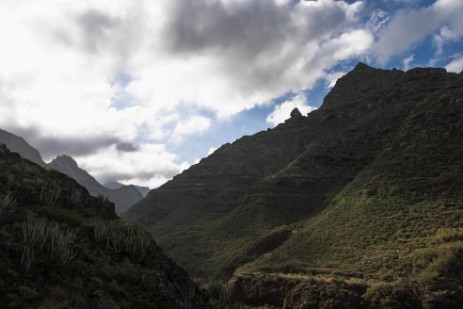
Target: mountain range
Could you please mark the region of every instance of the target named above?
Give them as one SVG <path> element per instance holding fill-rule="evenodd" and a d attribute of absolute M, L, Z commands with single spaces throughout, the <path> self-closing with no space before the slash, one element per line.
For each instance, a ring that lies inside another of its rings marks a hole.
<path fill-rule="evenodd" d="M 374 69 L 361 62 L 349 73 L 337 81 L 320 108 L 304 116 L 296 110 L 284 124 L 223 146 L 212 154 L 159 188 L 151 191 L 147 197 L 130 208 L 123 216 L 144 225 L 169 255 L 196 277 L 230 280 L 236 298 L 248 304 L 292 308 L 320 308 L 330 302 L 351 300 L 350 308 L 376 307 L 399 308 L 457 308 L 463 301 L 463 95 L 463 74 L 447 73 L 445 69 L 418 68 L 407 71 Z M 304 306 L 309 296 L 314 306 Z"/>
<path fill-rule="evenodd" d="M 295 108 L 288 120 L 274 128 L 226 144 L 133 205 L 121 215 L 147 228 L 160 247 L 136 224 L 118 219 L 107 194 L 97 192 L 105 189 L 70 157 L 62 155 L 46 166 L 39 153 L 21 138 L 0 130 L 0 164 L 0 254 L 0 307 L 13 308 L 41 307 L 90 308 L 306 308 L 460 308 L 463 301 L 463 114 L 463 74 L 448 73 L 445 69 L 418 68 L 407 71 L 375 69 L 360 62 L 353 70 L 337 81 L 320 108 L 304 116 Z M 208 289 L 210 298 L 189 277 L 184 268 Z M 108 183 L 113 191 L 126 189 L 117 183 Z M 141 198 L 140 190 L 131 185 L 128 190 Z"/>
<path fill-rule="evenodd" d="M 0 144 L 4 144 L 8 149 L 19 154 L 24 158 L 29 160 L 43 167 L 50 168 L 62 172 L 75 180 L 89 191 L 90 194 L 96 197 L 100 195 L 108 197 L 115 205 L 117 214 L 124 212 L 130 207 L 147 195 L 149 188 L 130 185 L 128 186 L 114 182 L 110 183 L 106 186 L 101 185 L 97 180 L 86 171 L 78 167 L 77 163 L 72 157 L 65 155 L 58 156 L 48 164 L 44 162 L 38 150 L 27 143 L 23 138 L 6 131 L 0 129 Z"/>

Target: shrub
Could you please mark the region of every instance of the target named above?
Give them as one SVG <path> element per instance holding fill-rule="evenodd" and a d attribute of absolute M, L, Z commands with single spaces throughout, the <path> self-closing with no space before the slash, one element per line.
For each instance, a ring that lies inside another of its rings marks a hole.
<path fill-rule="evenodd" d="M 83 221 L 82 219 L 82 215 L 75 211 L 66 208 L 60 207 L 49 206 L 45 206 L 37 210 L 42 214 L 46 216 L 46 217 L 50 219 L 58 222 L 62 222 L 70 224 L 74 226 L 78 226 L 82 225 Z"/>
<path fill-rule="evenodd" d="M 73 244 L 75 237 L 75 232 L 68 230 L 64 231 L 60 229 L 58 224 L 47 223 L 41 220 L 37 221 L 29 219 L 26 223 L 25 221 L 22 228 L 24 241 L 24 249 L 21 261 L 21 265 L 24 272 L 28 273 L 35 258 L 35 250 L 41 251 L 49 258 L 61 264 L 67 264 L 75 258 L 77 254 Z"/>
<path fill-rule="evenodd" d="M 418 250 L 414 255 L 413 264 L 414 271 L 417 275 L 420 282 L 425 284 L 429 283 L 439 276 L 445 275 L 449 275 L 453 273 L 457 274 L 462 271 L 463 265 L 460 258 L 463 256 L 463 242 L 458 241 L 458 242 L 451 243 L 435 248 L 426 248 Z"/>
<path fill-rule="evenodd" d="M 105 243 L 106 249 L 119 253 L 124 252 L 128 254 L 136 261 L 141 261 L 145 256 L 152 240 L 151 238 L 144 229 L 133 223 L 127 221 L 115 220 L 114 221 L 104 222 L 103 221 L 96 224 L 94 230 L 94 236 L 96 241 L 103 243 Z"/>
<path fill-rule="evenodd" d="M 15 201 L 14 197 L 9 194 L 6 195 L 0 198 L 0 216 L 1 216 L 6 213 L 12 212 L 15 205 Z"/>
<path fill-rule="evenodd" d="M 208 283 L 208 292 L 211 299 L 216 300 L 216 302 L 220 305 L 224 306 L 228 304 L 229 302 L 230 296 L 230 292 L 227 286 L 220 282 L 216 281 L 212 281 Z"/>

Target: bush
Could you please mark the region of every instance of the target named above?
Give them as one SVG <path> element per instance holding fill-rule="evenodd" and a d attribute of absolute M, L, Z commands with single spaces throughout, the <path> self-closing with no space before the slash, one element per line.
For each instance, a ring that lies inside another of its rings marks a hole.
<path fill-rule="evenodd" d="M 26 223 L 25 221 L 22 228 L 24 241 L 24 249 L 21 261 L 21 265 L 24 272 L 28 273 L 35 259 L 35 250 L 38 250 L 42 252 L 49 258 L 61 264 L 67 264 L 75 258 L 77 254 L 73 244 L 75 237 L 75 232 L 68 230 L 64 231 L 60 229 L 58 224 L 47 223 L 41 220 L 37 221 L 29 219 Z"/>
<path fill-rule="evenodd" d="M 146 256 L 149 246 L 152 240 L 151 238 L 144 229 L 133 223 L 127 221 L 117 220 L 106 222 L 102 221 L 96 224 L 94 230 L 94 234 L 95 240 L 101 243 L 105 243 L 106 249 L 115 251 L 117 253 L 125 252 L 131 256 L 134 261 L 141 261 Z"/>
<path fill-rule="evenodd" d="M 0 216 L 1 216 L 6 213 L 12 212 L 15 205 L 15 201 L 14 197 L 9 194 L 6 195 L 0 198 Z"/>
<path fill-rule="evenodd" d="M 414 254 L 413 265 L 414 270 L 420 282 L 425 284 L 429 283 L 440 276 L 448 276 L 452 274 L 457 275 L 463 271 L 463 265 L 461 258 L 463 255 L 463 242 L 457 241 L 458 242 L 451 243 L 435 248 L 427 248 L 419 250 Z"/>

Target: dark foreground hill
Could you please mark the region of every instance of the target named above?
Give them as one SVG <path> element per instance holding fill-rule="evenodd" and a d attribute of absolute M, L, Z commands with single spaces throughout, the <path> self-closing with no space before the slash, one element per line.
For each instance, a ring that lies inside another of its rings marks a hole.
<path fill-rule="evenodd" d="M 45 169 L 10 152 L 4 145 L 0 146 L 0 308 L 207 308 L 207 301 L 202 293 L 189 278 L 187 273 L 168 258 L 144 230 L 132 223 L 121 221 L 114 212 L 114 205 L 104 198 L 91 197 L 87 191 L 72 179 L 58 172 Z"/>
<path fill-rule="evenodd" d="M 325 295 L 351 286 L 362 303 L 349 307 L 376 306 L 394 307 L 394 302 L 403 303 L 407 300 L 410 308 L 447 306 L 459 308 L 463 293 L 463 75 L 448 73 L 443 69 L 381 70 L 360 63 L 356 68 L 338 81 L 319 109 L 304 117 L 297 115 L 273 129 L 225 145 L 210 156 L 156 190 L 130 209 L 125 215 L 144 225 L 174 259 L 198 277 L 228 278 L 237 274 L 235 288 L 244 293 L 234 293 L 249 302 L 258 305 L 269 299 L 256 297 L 256 291 L 273 291 L 277 307 L 289 302 L 299 308 L 308 294 L 298 293 L 298 289 L 318 290 L 311 298 L 316 304 L 305 308 L 317 308 L 320 304 L 313 300 L 315 296 L 335 301 Z M 261 276 L 255 273 L 287 274 L 274 279 Z M 288 273 L 298 273 L 298 279 Z M 289 284 L 300 279 L 300 284 Z M 292 294 L 296 299 L 285 299 Z"/>

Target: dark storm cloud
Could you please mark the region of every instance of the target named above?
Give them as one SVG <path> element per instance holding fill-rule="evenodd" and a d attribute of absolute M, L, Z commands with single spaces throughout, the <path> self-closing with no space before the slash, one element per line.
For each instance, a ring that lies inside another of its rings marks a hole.
<path fill-rule="evenodd" d="M 119 151 L 124 152 L 134 152 L 140 149 L 133 144 L 131 143 L 127 143 L 123 142 L 125 143 L 119 143 L 116 145 L 116 149 Z"/>
<path fill-rule="evenodd" d="M 322 5 L 313 5 L 309 7 L 303 2 L 292 3 L 285 5 L 278 5 L 273 1 L 263 0 L 230 2 L 226 4 L 220 1 L 210 1 L 172 0 L 170 7 L 170 11 L 167 25 L 164 30 L 165 47 L 171 55 L 193 57 L 201 54 L 220 59 L 220 68 L 233 82 L 237 88 L 248 95 L 259 89 L 263 89 L 286 82 L 291 86 L 295 86 L 291 78 L 299 79 L 302 74 L 311 74 L 311 69 L 295 74 L 300 69 L 299 65 L 303 63 L 310 65 L 312 58 L 311 51 L 322 41 L 337 33 L 349 19 L 345 9 L 333 2 L 327 2 Z M 282 76 L 291 76 L 283 79 Z"/>
<path fill-rule="evenodd" d="M 314 39 L 322 37 L 343 23 L 346 19 L 345 10 L 335 5 L 327 7 L 315 7 L 304 15 L 301 3 L 280 6 L 269 0 L 239 1 L 228 4 L 218 1 L 207 1 L 173 0 L 171 8 L 170 21 L 166 29 L 165 37 L 172 52 L 195 53 L 208 49 L 217 49 L 218 51 L 252 57 L 260 53 L 278 50 L 284 46 L 284 42 L 297 40 L 302 44 Z"/>
<path fill-rule="evenodd" d="M 82 156 L 94 154 L 99 150 L 115 144 L 120 144 L 120 142 L 117 138 L 111 137 L 94 136 L 92 137 L 58 137 L 42 136 L 40 133 L 40 129 L 31 127 L 23 128 L 13 125 L 5 126 L 5 130 L 22 137 L 32 146 L 38 150 L 46 161 L 60 154 L 66 154 L 72 156 Z"/>
<path fill-rule="evenodd" d="M 119 24 L 119 20 L 110 17 L 102 12 L 95 10 L 89 10 L 77 17 L 77 22 L 80 28 L 83 33 L 84 43 L 85 48 L 90 52 L 95 53 L 99 51 L 103 47 L 108 44 L 110 39 L 110 34 L 111 30 Z"/>
<path fill-rule="evenodd" d="M 112 137 L 90 137 L 79 139 L 81 138 L 61 138 L 39 137 L 33 140 L 39 149 L 44 158 L 48 158 L 57 154 L 67 154 L 71 156 L 81 156 L 90 155 L 95 153 L 102 148 L 106 148 L 118 142 L 118 140 Z"/>

